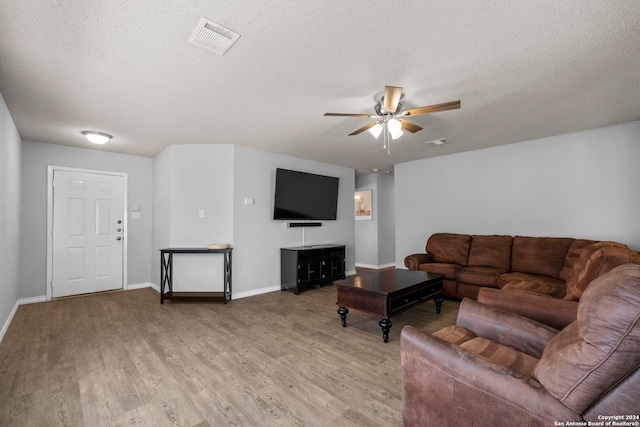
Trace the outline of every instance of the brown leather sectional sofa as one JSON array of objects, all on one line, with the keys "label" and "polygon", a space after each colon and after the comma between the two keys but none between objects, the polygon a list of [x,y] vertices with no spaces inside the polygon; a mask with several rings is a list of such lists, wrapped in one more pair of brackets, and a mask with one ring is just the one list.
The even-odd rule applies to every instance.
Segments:
[{"label": "brown leather sectional sofa", "polygon": [[403,395],[403,426],[527,426],[588,425],[612,425],[603,421],[618,420],[618,425],[638,422],[640,387],[640,265],[628,264],[618,267],[594,280],[585,291],[579,303],[576,321],[559,331],[535,321],[467,299],[462,300],[456,324],[430,334],[407,325],[402,331],[401,340]]},{"label": "brown leather sectional sofa", "polygon": [[451,297],[476,299],[485,304],[526,316],[556,328],[561,329],[576,319],[577,302],[585,289],[593,280],[620,265],[628,263],[640,264],[640,254],[620,243],[568,238],[491,235],[468,235],[448,233],[435,233],[426,242],[426,253],[408,255],[404,261],[406,268],[444,274],[444,295]]}]

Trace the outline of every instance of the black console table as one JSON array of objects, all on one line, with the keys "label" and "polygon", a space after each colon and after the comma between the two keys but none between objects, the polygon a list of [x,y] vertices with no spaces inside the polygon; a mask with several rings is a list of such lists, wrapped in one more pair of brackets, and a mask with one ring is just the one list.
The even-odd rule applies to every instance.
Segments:
[{"label": "black console table", "polygon": [[345,278],[345,245],[314,245],[312,246],[301,246],[297,247],[281,248],[281,290],[293,289],[294,294],[298,295],[301,288],[322,284]]},{"label": "black console table", "polygon": [[[232,289],[232,256],[232,247],[224,249],[192,248],[171,248],[161,249],[161,278],[160,301],[162,305],[165,300],[182,300],[221,301],[226,304],[227,300],[231,301]],[[173,292],[173,254],[223,254],[224,261],[223,280],[223,292]]]}]

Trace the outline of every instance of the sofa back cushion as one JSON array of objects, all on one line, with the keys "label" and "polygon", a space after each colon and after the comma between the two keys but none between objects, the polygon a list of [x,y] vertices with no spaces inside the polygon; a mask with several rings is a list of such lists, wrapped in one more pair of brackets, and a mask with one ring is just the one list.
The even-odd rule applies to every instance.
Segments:
[{"label": "sofa back cushion", "polygon": [[572,280],[575,276],[575,280],[584,267],[587,258],[581,258],[582,255],[588,252],[589,255],[598,248],[597,247],[598,241],[583,239],[577,239],[572,242],[569,248],[561,271],[559,277],[562,281],[568,282]]},{"label": "sofa back cushion", "polygon": [[434,262],[455,264],[462,265],[466,265],[468,256],[471,239],[471,235],[467,235],[448,233],[435,233],[427,240],[426,251],[434,256]]},{"label": "sofa back cushion", "polygon": [[568,238],[534,237],[529,237],[517,236],[513,238],[512,248],[511,265],[511,271],[535,274],[558,278],[563,266],[569,248],[574,239]]},{"label": "sofa back cushion", "polygon": [[576,413],[581,414],[598,398],[639,368],[640,360],[640,265],[626,264],[616,268],[592,282],[583,294],[578,307],[577,320],[564,329],[549,341],[534,371],[534,376],[545,388],[551,394]]},{"label": "sofa back cushion", "polygon": [[473,235],[471,239],[471,244],[468,258],[467,265],[472,266],[483,266],[494,267],[504,272],[509,271],[511,262],[511,253],[512,237],[501,235]]},{"label": "sofa back cushion", "polygon": [[628,250],[626,246],[615,242],[600,242],[593,245],[583,252],[577,264],[583,267],[567,280],[567,292],[564,299],[578,301],[584,291],[594,279],[610,271],[614,268],[621,265],[633,262],[632,252]]}]

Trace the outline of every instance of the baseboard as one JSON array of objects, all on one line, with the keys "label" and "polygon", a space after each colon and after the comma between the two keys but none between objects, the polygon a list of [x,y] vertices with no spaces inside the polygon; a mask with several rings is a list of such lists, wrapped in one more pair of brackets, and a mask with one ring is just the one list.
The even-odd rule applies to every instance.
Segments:
[{"label": "baseboard", "polygon": [[368,264],[356,263],[356,267],[378,270],[393,267],[395,267],[395,263],[384,264],[380,265],[372,265]]},{"label": "baseboard", "polygon": [[46,296],[44,295],[42,296],[32,297],[26,298],[22,298],[18,300],[18,304],[21,305],[31,304],[35,303],[46,302]]},{"label": "baseboard", "polygon": [[349,271],[345,271],[345,276],[351,276],[356,274],[358,272],[355,270],[351,270]]},{"label": "baseboard", "polygon": [[132,290],[146,288],[155,286],[150,282],[143,282],[141,283],[130,284],[127,286],[127,290]]},{"label": "baseboard", "polygon": [[14,317],[17,310],[20,305],[44,302],[46,301],[46,296],[41,296],[37,297],[33,297],[18,299],[15,304],[5,323],[0,331],[0,343],[1,343]]},{"label": "baseboard", "polygon": [[281,286],[270,286],[272,287],[267,287],[253,290],[235,293],[232,294],[232,298],[235,299],[239,299],[258,295],[260,294],[272,292],[281,290]]},{"label": "baseboard", "polygon": [[[281,290],[280,286],[274,286],[268,287],[247,291],[241,292],[232,292],[232,299],[240,299],[253,296],[259,295],[265,293],[277,291]],[[160,293],[160,288],[156,285],[152,283],[149,283],[150,287],[156,291],[156,292]]]}]

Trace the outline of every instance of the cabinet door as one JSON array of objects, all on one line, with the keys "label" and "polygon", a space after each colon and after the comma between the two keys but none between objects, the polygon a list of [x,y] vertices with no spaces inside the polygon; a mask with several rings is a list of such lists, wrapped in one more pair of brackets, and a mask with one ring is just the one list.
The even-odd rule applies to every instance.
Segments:
[{"label": "cabinet door", "polygon": [[322,278],[324,279],[341,278],[344,274],[344,257],[331,257],[323,260],[322,271]]},{"label": "cabinet door", "polygon": [[301,260],[298,266],[299,273],[298,276],[298,283],[301,284],[308,283],[317,280],[321,279],[322,275],[322,271],[321,264],[320,260],[316,259],[311,259],[309,260]]}]

